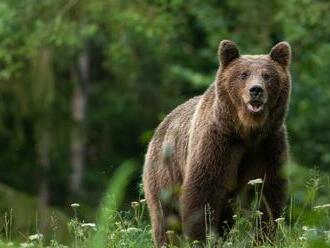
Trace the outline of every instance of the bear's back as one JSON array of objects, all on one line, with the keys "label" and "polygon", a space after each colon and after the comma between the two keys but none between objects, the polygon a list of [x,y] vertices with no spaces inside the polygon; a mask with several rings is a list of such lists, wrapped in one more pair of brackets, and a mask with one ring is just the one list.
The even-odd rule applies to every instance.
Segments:
[{"label": "bear's back", "polygon": [[165,117],[163,121],[159,125],[156,130],[150,143],[148,149],[146,156],[145,167],[151,166],[155,166],[154,168],[162,169],[164,166],[164,156],[170,156],[169,162],[171,161],[169,165],[174,169],[181,174],[181,169],[184,165],[186,161],[188,144],[190,125],[191,127],[191,121],[195,113],[196,107],[200,100],[202,96],[197,96],[190,99],[177,107]]}]

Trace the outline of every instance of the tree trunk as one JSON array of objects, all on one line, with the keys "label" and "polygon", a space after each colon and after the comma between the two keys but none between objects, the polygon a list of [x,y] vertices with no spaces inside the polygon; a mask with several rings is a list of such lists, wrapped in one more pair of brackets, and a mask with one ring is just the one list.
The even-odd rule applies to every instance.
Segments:
[{"label": "tree trunk", "polygon": [[40,228],[42,231],[46,229],[48,225],[48,220],[47,211],[49,203],[50,196],[49,185],[49,172],[51,165],[49,154],[50,146],[50,134],[48,129],[42,129],[44,130],[39,130],[40,136],[37,146],[38,160],[39,165],[41,168],[41,172],[39,184],[39,212],[39,220]]},{"label": "tree trunk", "polygon": [[89,55],[86,47],[79,56],[77,66],[72,69],[73,92],[72,101],[72,116],[73,124],[71,134],[71,156],[70,160],[72,168],[72,171],[70,183],[70,190],[73,195],[80,195],[82,191],[82,180],[84,172],[85,164],[85,157],[86,141],[85,128],[86,110],[88,99],[88,87],[90,83],[89,60]]},{"label": "tree trunk", "polygon": [[51,166],[50,150],[52,142],[51,129],[51,121],[50,117],[52,114],[52,108],[54,92],[54,78],[52,64],[51,65],[52,58],[50,49],[46,47],[42,47],[35,55],[32,59],[32,73],[31,96],[32,110],[35,116],[35,122],[34,124],[36,145],[37,163],[40,169],[39,180],[39,196],[38,203],[39,223],[41,231],[44,231],[48,226],[49,220],[49,216],[47,212],[50,199],[49,173]]}]

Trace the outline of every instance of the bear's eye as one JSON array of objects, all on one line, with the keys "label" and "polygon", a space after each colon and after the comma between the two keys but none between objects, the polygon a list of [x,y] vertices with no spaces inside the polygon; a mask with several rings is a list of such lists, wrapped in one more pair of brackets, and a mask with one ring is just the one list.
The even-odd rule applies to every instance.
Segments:
[{"label": "bear's eye", "polygon": [[269,81],[271,77],[269,74],[265,73],[264,74],[263,72],[262,77],[265,81]]},{"label": "bear's eye", "polygon": [[246,80],[247,79],[249,75],[248,72],[244,72],[240,74],[240,79],[242,80]]}]

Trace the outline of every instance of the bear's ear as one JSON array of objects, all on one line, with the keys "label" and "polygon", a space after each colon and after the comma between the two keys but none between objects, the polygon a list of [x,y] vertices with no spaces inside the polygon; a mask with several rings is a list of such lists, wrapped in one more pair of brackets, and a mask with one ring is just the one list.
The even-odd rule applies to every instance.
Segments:
[{"label": "bear's ear", "polygon": [[288,42],[287,42],[284,41],[277,44],[272,48],[270,54],[268,55],[272,58],[271,59],[286,67],[290,64],[291,58],[291,48]]},{"label": "bear's ear", "polygon": [[239,58],[240,54],[239,55],[239,50],[236,44],[233,42],[229,40],[224,40],[220,42],[218,52],[218,56],[219,62],[220,62],[222,67],[225,68],[228,64],[234,60],[234,59]]}]

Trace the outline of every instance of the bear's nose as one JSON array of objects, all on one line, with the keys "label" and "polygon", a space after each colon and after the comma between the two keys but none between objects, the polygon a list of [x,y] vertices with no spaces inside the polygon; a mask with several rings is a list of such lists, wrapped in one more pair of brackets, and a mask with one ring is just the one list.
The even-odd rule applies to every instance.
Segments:
[{"label": "bear's nose", "polygon": [[256,85],[252,87],[251,87],[249,91],[250,92],[250,96],[254,98],[259,97],[261,97],[263,94],[263,88],[257,85]]}]

